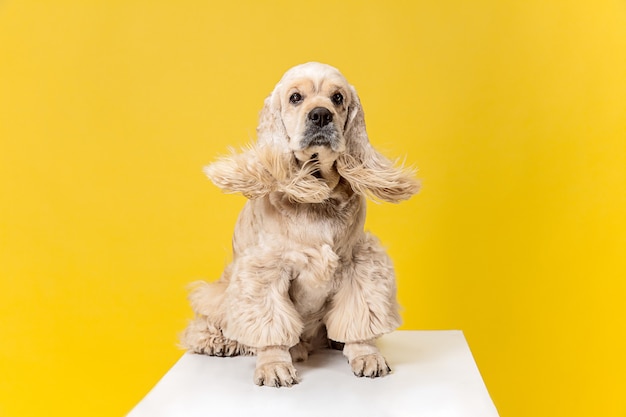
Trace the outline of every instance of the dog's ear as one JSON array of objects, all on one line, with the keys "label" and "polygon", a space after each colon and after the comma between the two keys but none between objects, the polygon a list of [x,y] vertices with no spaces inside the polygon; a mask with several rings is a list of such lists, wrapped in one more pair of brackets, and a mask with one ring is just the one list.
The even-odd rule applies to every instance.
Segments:
[{"label": "dog's ear", "polygon": [[277,148],[284,148],[288,142],[288,138],[286,130],[282,120],[281,112],[280,87],[279,83],[270,95],[265,99],[263,108],[260,113],[259,122],[257,129],[257,143],[262,146],[268,145]]},{"label": "dog's ear", "polygon": [[348,116],[346,121],[346,125],[344,129],[344,135],[346,139],[346,145],[348,153],[361,161],[365,159],[370,147],[368,135],[367,135],[363,109],[358,95],[354,87],[350,86],[351,100],[348,109]]},{"label": "dog's ear", "polygon": [[398,202],[409,198],[419,191],[419,184],[414,177],[415,171],[401,166],[397,166],[373,148],[370,143],[366,130],[363,110],[358,96],[355,89],[351,87],[351,100],[348,110],[348,115],[344,131],[344,135],[346,142],[346,152],[340,156],[336,163],[340,175],[348,181],[356,192],[366,194],[378,199],[389,202]]},{"label": "dog's ear", "polygon": [[297,166],[294,162],[294,156],[288,151],[288,137],[282,121],[279,91],[280,83],[265,100],[264,106],[260,114],[259,124],[257,130],[257,143],[240,152],[235,151],[206,167],[204,171],[214,184],[227,193],[241,193],[249,199],[257,199],[275,191],[284,193],[291,201],[303,203],[320,203],[329,197],[331,191],[325,183],[318,180],[313,174],[317,168],[313,163],[302,167]]},{"label": "dog's ear", "polygon": [[249,199],[257,199],[275,191],[284,193],[291,201],[303,203],[319,203],[325,200],[330,196],[331,190],[324,182],[318,180],[313,174],[316,168],[314,164],[305,165],[301,168],[293,164],[293,156],[271,145],[264,146],[258,145],[253,145],[241,152],[233,152],[229,155],[218,160],[205,168],[204,171],[216,186],[229,193],[241,193]]}]

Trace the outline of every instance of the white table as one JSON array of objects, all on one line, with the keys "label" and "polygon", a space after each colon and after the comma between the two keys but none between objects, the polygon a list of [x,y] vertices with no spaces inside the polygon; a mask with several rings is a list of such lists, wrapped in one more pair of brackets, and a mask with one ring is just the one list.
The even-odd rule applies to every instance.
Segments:
[{"label": "white table", "polygon": [[130,413],[128,417],[261,416],[353,416],[370,417],[387,416],[428,417],[497,417],[498,413],[491,400],[462,332],[458,331],[398,331],[381,338],[377,343],[393,370],[387,377],[372,379],[355,377],[340,351],[327,350],[316,352],[305,361],[295,364],[302,381],[291,388],[260,387],[255,385],[252,379],[256,357],[219,358],[186,353]]}]

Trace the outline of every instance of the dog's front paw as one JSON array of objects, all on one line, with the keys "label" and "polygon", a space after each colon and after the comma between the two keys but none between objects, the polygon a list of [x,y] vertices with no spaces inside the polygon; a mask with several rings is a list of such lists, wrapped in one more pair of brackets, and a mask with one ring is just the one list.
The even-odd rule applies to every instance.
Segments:
[{"label": "dog's front paw", "polygon": [[368,377],[372,378],[385,376],[391,372],[390,368],[387,364],[385,359],[380,353],[373,353],[356,357],[350,361],[350,365],[354,374],[359,377]]},{"label": "dog's front paw", "polygon": [[222,356],[254,355],[255,349],[241,344],[236,341],[224,337],[221,329],[207,322],[206,318],[201,317],[192,321],[181,336],[181,345],[190,352],[212,356]]},{"label": "dog's front paw", "polygon": [[257,366],[254,375],[254,382],[260,386],[285,387],[289,387],[296,384],[300,381],[295,368],[292,363],[284,362],[275,362],[273,363],[269,363]]},{"label": "dog's front paw", "polygon": [[247,354],[246,348],[235,341],[222,337],[212,339],[212,343],[208,344],[204,353],[208,355],[213,356],[227,357]]}]

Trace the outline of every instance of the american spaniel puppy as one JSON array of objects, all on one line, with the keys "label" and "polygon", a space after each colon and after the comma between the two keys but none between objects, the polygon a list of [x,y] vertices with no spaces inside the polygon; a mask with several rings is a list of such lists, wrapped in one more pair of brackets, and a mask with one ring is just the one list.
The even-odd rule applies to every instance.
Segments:
[{"label": "american spaniel puppy", "polygon": [[196,316],[181,337],[183,346],[192,352],[218,356],[257,354],[254,382],[259,385],[289,386],[300,382],[293,362],[304,360],[314,349],[341,346],[355,376],[377,377],[387,375],[391,370],[374,343],[378,337],[396,329],[400,323],[392,262],[376,238],[363,230],[366,211],[366,196],[379,200],[397,202],[410,198],[419,188],[411,170],[396,166],[370,146],[366,131],[363,112],[357,93],[336,68],[313,61],[288,70],[265,101],[257,131],[257,143],[240,153],[235,153],[208,166],[205,171],[214,184],[226,192],[241,193],[249,199],[239,216],[233,235],[233,260],[216,283],[198,282],[189,297]]}]

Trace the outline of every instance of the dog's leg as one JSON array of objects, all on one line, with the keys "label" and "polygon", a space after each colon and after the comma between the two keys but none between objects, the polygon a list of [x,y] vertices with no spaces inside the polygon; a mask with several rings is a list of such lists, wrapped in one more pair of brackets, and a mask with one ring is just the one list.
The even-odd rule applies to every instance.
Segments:
[{"label": "dog's leg", "polygon": [[[309,355],[317,350],[330,347],[330,343],[326,333],[326,329],[320,319],[323,316],[318,314],[311,316],[313,319],[310,318],[305,325],[305,329],[302,333],[299,343],[289,349],[293,362],[299,362],[307,360]],[[343,349],[343,345],[342,345],[339,350]]]},{"label": "dog's leg", "polygon": [[239,256],[230,284],[226,292],[226,305],[223,330],[224,336],[249,346],[255,346],[258,350],[272,346],[294,346],[299,342],[303,327],[302,319],[288,296],[292,273],[290,269],[283,264],[273,265],[270,260],[274,260],[284,255],[264,249],[269,253],[258,251],[251,255]]},{"label": "dog's leg", "polygon": [[359,377],[369,377],[371,378],[384,376],[390,373],[391,369],[388,365],[385,359],[380,353],[373,340],[364,342],[360,342],[346,343],[343,350],[343,354],[347,357],[350,365],[354,374]]},{"label": "dog's leg", "polygon": [[230,274],[231,266],[227,266],[221,280],[213,283],[209,283],[201,281],[192,284],[193,288],[189,296],[190,302],[196,316],[181,335],[181,346],[191,352],[216,356],[225,356],[248,355],[254,354],[254,349],[224,336],[222,330],[222,326],[224,321],[223,314],[224,309],[223,302]]},{"label": "dog's leg", "polygon": [[307,360],[310,350],[309,344],[301,340],[299,343],[289,349],[290,355],[293,362],[301,362]]},{"label": "dog's leg", "polygon": [[254,374],[254,382],[258,385],[262,386],[283,387],[289,387],[296,384],[300,381],[295,368],[293,365],[291,355],[287,346],[269,346],[271,347],[259,348],[257,351],[257,362]]},{"label": "dog's leg", "polygon": [[[223,331],[224,336],[250,346],[254,346],[258,357],[256,369],[254,373],[254,382],[259,385],[274,386],[291,386],[299,381],[290,355],[289,348],[298,344],[304,326],[301,318],[289,296],[289,290],[293,274],[290,267],[284,259],[286,255],[271,248],[259,248],[249,254],[239,256],[233,266],[231,282],[226,292],[225,302],[227,306],[225,315]],[[282,262],[274,263],[282,258]]]},{"label": "dog's leg", "polygon": [[374,236],[368,234],[355,246],[351,260],[342,266],[339,288],[331,301],[330,308],[325,317],[329,340],[346,343],[343,351],[356,375],[372,377],[383,376],[389,373],[389,368],[373,342],[383,334],[393,332],[400,324],[396,294],[395,276],[391,261]]}]

